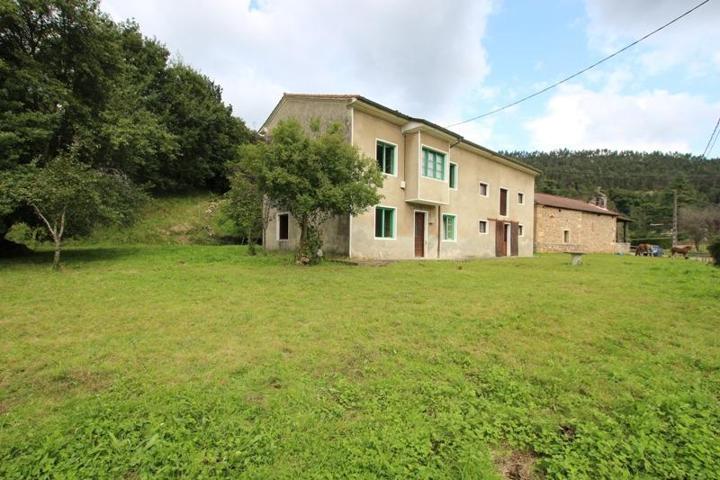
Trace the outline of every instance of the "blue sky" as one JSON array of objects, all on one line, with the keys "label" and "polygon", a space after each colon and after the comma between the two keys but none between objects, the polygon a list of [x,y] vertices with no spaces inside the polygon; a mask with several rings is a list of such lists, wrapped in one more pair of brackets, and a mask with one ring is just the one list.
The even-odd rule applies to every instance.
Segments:
[{"label": "blue sky", "polygon": [[[163,41],[175,56],[203,71],[223,87],[225,98],[250,126],[258,127],[284,92],[358,93],[407,113],[447,125],[505,104],[570,74],[661,25],[696,4],[701,0],[455,0],[411,0],[348,2],[332,0],[213,0],[202,5],[188,0],[103,0],[101,5],[116,21],[135,17],[145,34]],[[720,0],[713,0],[698,11],[631,50],[570,83],[502,113],[454,128],[464,135],[493,149],[603,148],[702,152],[720,111]],[[720,144],[712,156],[720,156]]]}]

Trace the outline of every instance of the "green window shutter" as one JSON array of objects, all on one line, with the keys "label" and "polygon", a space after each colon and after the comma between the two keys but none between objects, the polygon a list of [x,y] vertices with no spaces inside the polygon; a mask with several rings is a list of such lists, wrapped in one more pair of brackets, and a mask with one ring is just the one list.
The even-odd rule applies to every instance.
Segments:
[{"label": "green window shutter", "polygon": [[376,207],[375,222],[375,238],[394,238],[395,222],[395,208]]},{"label": "green window shutter", "polygon": [[450,163],[449,166],[449,187],[452,188],[457,188],[457,165],[455,164]]}]

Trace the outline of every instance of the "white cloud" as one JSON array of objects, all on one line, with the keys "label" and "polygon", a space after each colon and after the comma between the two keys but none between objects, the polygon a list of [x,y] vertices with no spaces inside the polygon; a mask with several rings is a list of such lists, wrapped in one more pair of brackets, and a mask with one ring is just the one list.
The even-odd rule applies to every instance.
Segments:
[{"label": "white cloud", "polygon": [[171,52],[179,52],[184,60],[212,78],[223,87],[225,98],[234,106],[234,111],[252,126],[259,126],[284,91],[306,92],[358,93],[410,114],[438,121],[438,117],[453,117],[450,105],[458,105],[465,92],[482,83],[489,69],[482,41],[487,20],[493,9],[493,0],[450,2],[435,0],[419,3],[413,0],[369,0],[361,2],[270,0],[250,3],[233,0],[217,0],[200,4],[189,0],[103,0],[102,7],[117,21],[132,17],[136,19],[144,33],[166,43]]},{"label": "white cloud", "polygon": [[[713,65],[712,59],[720,53],[720,2],[711,1],[694,12],[646,40],[634,49],[640,50],[639,61],[647,73],[662,73],[674,67],[683,66],[687,74],[693,76],[716,75],[720,64]],[[586,9],[588,16],[588,37],[591,46],[608,53],[650,32],[698,4],[700,0],[586,0]]]},{"label": "white cloud", "polygon": [[677,151],[691,151],[693,145],[699,145],[708,133],[704,127],[713,123],[720,108],[720,103],[712,104],[701,97],[683,93],[672,93],[662,90],[648,91],[632,95],[623,94],[616,90],[593,91],[578,85],[562,86],[548,102],[546,112],[538,118],[528,122],[524,125],[530,134],[533,148],[544,149],[568,148],[572,149],[595,148]]}]

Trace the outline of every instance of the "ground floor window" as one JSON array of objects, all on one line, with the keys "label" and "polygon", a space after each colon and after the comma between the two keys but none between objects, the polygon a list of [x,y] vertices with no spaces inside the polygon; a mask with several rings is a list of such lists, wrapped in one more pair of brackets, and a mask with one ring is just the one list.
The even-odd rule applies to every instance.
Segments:
[{"label": "ground floor window", "polygon": [[378,206],[375,210],[375,238],[387,238],[391,239],[395,237],[395,208]]},{"label": "ground floor window", "polygon": [[479,233],[484,234],[488,233],[488,224],[487,220],[480,220],[479,223]]},{"label": "ground floor window", "polygon": [[519,224],[518,227],[518,236],[522,237],[523,235],[524,237],[524,228],[522,224]]},{"label": "ground floor window", "polygon": [[563,230],[563,243],[570,243],[570,231],[568,230]]},{"label": "ground floor window", "polygon": [[443,236],[443,240],[448,241],[455,241],[457,236],[456,233],[457,228],[456,221],[456,215],[450,214],[443,214],[442,216]]},{"label": "ground floor window", "polygon": [[289,240],[289,214],[283,213],[278,215],[278,240]]}]

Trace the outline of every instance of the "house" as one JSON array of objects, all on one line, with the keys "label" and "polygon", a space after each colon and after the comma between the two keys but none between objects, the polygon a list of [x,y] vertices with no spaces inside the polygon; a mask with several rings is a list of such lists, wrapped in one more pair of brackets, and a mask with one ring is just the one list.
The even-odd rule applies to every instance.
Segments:
[{"label": "house", "polygon": [[627,230],[629,219],[621,214],[607,208],[607,197],[599,193],[590,202],[542,193],[535,193],[535,251],[539,253],[573,251],[589,253],[628,253],[630,248]]},{"label": "house", "polygon": [[[380,203],[359,215],[333,218],[323,225],[322,233],[325,251],[357,259],[449,259],[503,256],[531,256],[533,252],[533,209],[535,178],[539,173],[536,169],[465,139],[461,135],[423,119],[414,118],[358,95],[323,95],[285,94],[260,129],[261,134],[270,132],[281,119],[295,118],[305,126],[318,119],[323,123],[337,123],[344,127],[349,142],[378,164],[384,175]],[[264,235],[263,243],[266,249],[294,249],[299,239],[298,226],[287,212],[276,211]]]}]

